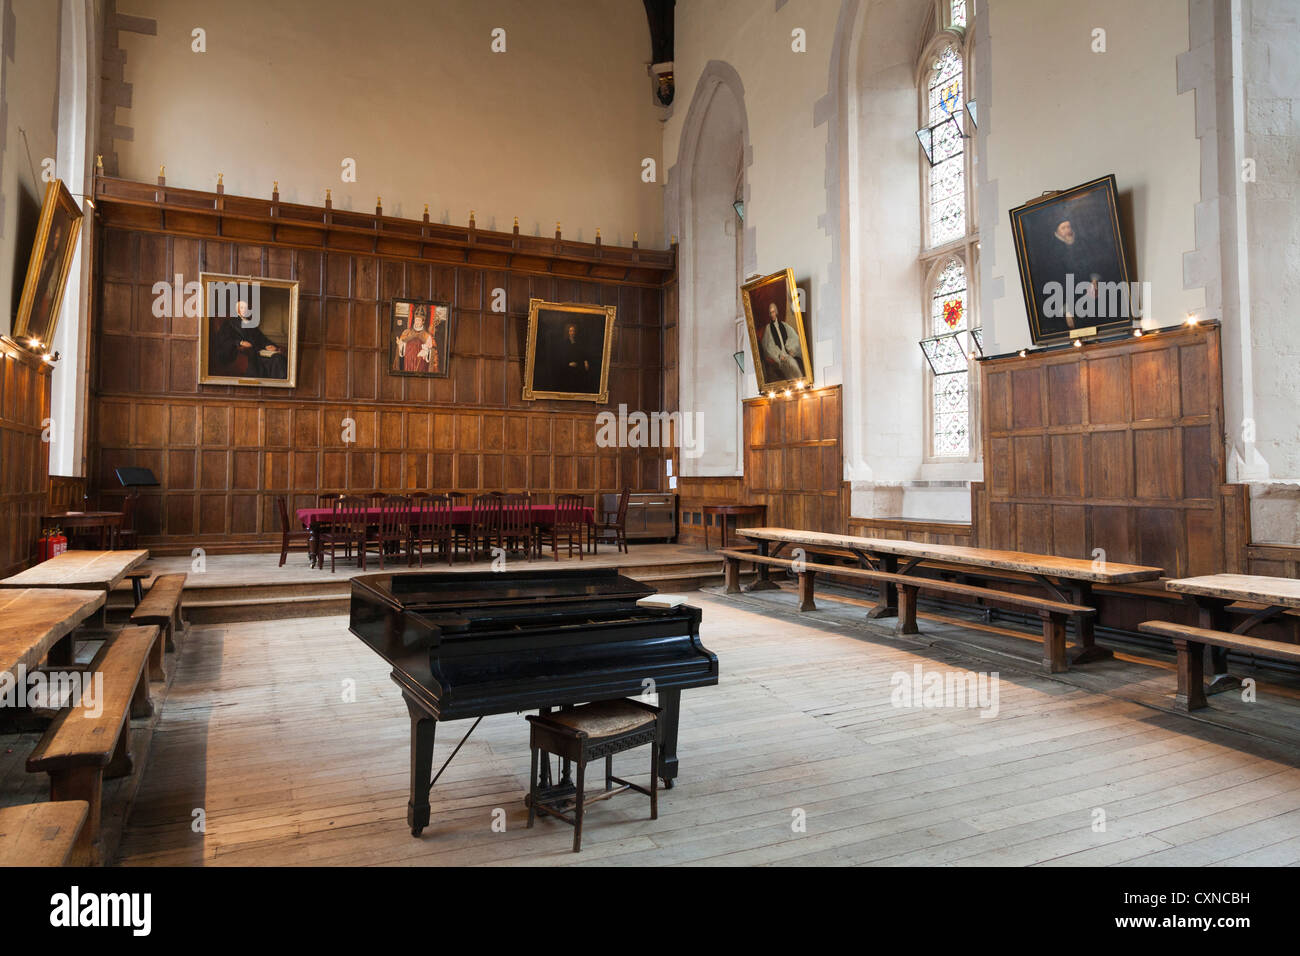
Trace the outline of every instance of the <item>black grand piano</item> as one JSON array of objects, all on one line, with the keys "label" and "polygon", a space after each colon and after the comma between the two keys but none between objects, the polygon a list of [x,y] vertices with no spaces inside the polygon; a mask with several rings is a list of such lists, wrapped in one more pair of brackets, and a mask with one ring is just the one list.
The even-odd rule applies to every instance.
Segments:
[{"label": "black grand piano", "polygon": [[[668,788],[679,772],[676,748],[681,690],[718,683],[718,659],[699,642],[700,609],[686,605],[670,608],[640,607],[636,602],[656,591],[611,569],[380,573],[351,579],[350,630],[393,666],[391,677],[401,688],[411,719],[411,785],[407,820],[415,837],[430,823],[429,797],[436,722],[531,710],[656,693],[662,711],[659,773]],[[549,762],[545,762],[543,786],[551,787]],[[566,778],[553,786],[569,786]]]}]

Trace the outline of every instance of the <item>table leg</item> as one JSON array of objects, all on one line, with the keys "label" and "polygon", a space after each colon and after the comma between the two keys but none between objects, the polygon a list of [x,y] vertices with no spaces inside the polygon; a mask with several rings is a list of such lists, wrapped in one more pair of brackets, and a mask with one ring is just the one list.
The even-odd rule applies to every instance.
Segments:
[{"label": "table leg", "polygon": [[658,704],[661,710],[659,721],[661,733],[661,738],[658,756],[659,760],[658,772],[666,789],[671,789],[680,769],[676,750],[679,724],[681,689],[665,690],[661,689],[657,691]]},{"label": "table leg", "polygon": [[[1228,673],[1227,648],[1210,647],[1210,680],[1205,689],[1205,694],[1216,694],[1241,688],[1240,679]],[[1232,628],[1226,609],[1228,602],[1217,598],[1197,596],[1196,600],[1200,627],[1215,630],[1231,632]]]},{"label": "table leg", "polygon": [[[768,565],[759,562],[756,566],[755,580],[745,587],[744,591],[756,591],[778,589],[778,585],[769,579]],[[767,556],[769,551],[769,542],[765,540],[758,540],[757,545],[757,553],[761,556]]]},{"label": "table leg", "polygon": [[[886,582],[880,585],[880,598],[876,606],[867,612],[867,617],[873,619],[898,616],[898,587],[892,583]],[[891,573],[897,573],[898,563],[897,557],[893,555],[880,555],[881,570]],[[859,556],[860,565],[866,566],[866,562],[864,557]]]},{"label": "table leg", "polygon": [[721,520],[720,530],[721,548],[725,551],[728,547],[728,532],[727,516],[724,514],[720,516]]},{"label": "table leg", "polygon": [[708,519],[710,515],[706,512],[702,512],[702,519],[704,535],[704,548],[707,553],[709,549],[709,526]]},{"label": "table leg", "polygon": [[[1096,645],[1094,629],[1095,615],[1080,615],[1073,616],[1076,641],[1080,644],[1080,649],[1072,661],[1073,665],[1113,658],[1114,654],[1111,649]],[[1091,583],[1086,581],[1070,582],[1072,604],[1095,607]]]}]

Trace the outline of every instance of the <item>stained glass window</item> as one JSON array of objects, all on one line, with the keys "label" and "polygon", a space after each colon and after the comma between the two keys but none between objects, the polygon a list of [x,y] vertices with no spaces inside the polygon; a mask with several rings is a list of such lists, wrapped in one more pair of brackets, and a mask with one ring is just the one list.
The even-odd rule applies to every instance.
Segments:
[{"label": "stained glass window", "polygon": [[933,164],[929,170],[929,206],[928,210],[929,246],[934,247],[964,236],[966,232],[966,197],[964,140],[954,115],[963,105],[963,69],[962,58],[956,47],[951,45],[944,48],[936,59],[927,90],[927,121],[933,131]]},{"label": "stained glass window", "polygon": [[[970,418],[969,383],[969,364],[954,336],[932,340],[934,355],[926,352],[932,371],[932,454],[936,457],[964,457],[970,454],[969,422]],[[946,261],[936,276],[930,291],[930,336],[946,336],[969,328],[966,269],[963,261],[955,257]]]},{"label": "stained glass window", "polygon": [[951,9],[951,20],[952,26],[963,28],[967,27],[967,4],[966,0],[951,0],[950,11]]}]

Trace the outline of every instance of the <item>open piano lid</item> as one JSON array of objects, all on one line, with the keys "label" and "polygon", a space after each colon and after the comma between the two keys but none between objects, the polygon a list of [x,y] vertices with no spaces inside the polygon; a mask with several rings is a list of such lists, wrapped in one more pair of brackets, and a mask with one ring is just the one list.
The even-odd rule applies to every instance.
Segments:
[{"label": "open piano lid", "polygon": [[412,611],[430,611],[528,605],[544,603],[548,605],[594,601],[635,601],[657,592],[654,588],[622,575],[615,568],[581,569],[514,570],[506,572],[436,572],[424,571],[363,575],[352,578],[353,589],[366,589],[396,608]]}]

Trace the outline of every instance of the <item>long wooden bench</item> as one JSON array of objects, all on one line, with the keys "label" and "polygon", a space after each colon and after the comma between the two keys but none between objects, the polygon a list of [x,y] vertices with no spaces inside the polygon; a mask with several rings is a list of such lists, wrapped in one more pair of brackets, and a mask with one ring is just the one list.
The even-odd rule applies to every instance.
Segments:
[{"label": "long wooden bench", "polygon": [[1300,663],[1300,645],[1176,623],[1152,620],[1138,625],[1141,632],[1171,638],[1177,653],[1177,689],[1174,702],[1177,709],[1189,711],[1207,706],[1204,682],[1204,646],[1220,647],[1229,651],[1243,652],[1294,663]]},{"label": "long wooden bench", "polygon": [[1064,672],[1068,667],[1066,657],[1066,630],[1068,621],[1074,616],[1095,614],[1094,608],[939,579],[869,569],[812,563],[804,560],[765,556],[746,551],[726,549],[715,552],[724,558],[724,585],[727,593],[738,593],[741,562],[790,570],[797,576],[799,611],[815,610],[814,583],[817,573],[832,574],[896,587],[899,595],[897,632],[904,634],[919,633],[916,622],[917,596],[920,591],[978,598],[1036,613],[1043,621],[1044,647],[1044,667],[1050,673]]},{"label": "long wooden bench", "polygon": [[130,616],[132,625],[147,626],[155,625],[162,629],[165,640],[158,644],[150,661],[151,678],[157,680],[165,680],[164,663],[164,650],[175,650],[174,635],[177,630],[183,631],[185,625],[182,614],[182,596],[187,575],[182,573],[160,575],[154,580],[148,592],[140,601]]},{"label": "long wooden bench", "polygon": [[0,809],[0,867],[58,867],[67,863],[89,813],[89,803],[83,800],[65,801],[22,805]]},{"label": "long wooden bench", "polygon": [[162,643],[158,626],[124,628],[107,641],[87,670],[86,675],[103,674],[103,683],[96,716],[83,706],[65,708],[54,719],[27,760],[28,772],[47,772],[50,776],[52,801],[85,800],[89,807],[87,819],[77,842],[73,860],[81,865],[98,865],[102,853],[100,829],[103,779],[129,775],[132,771],[129,717],[149,717],[153,712],[146,666],[155,645]]}]

